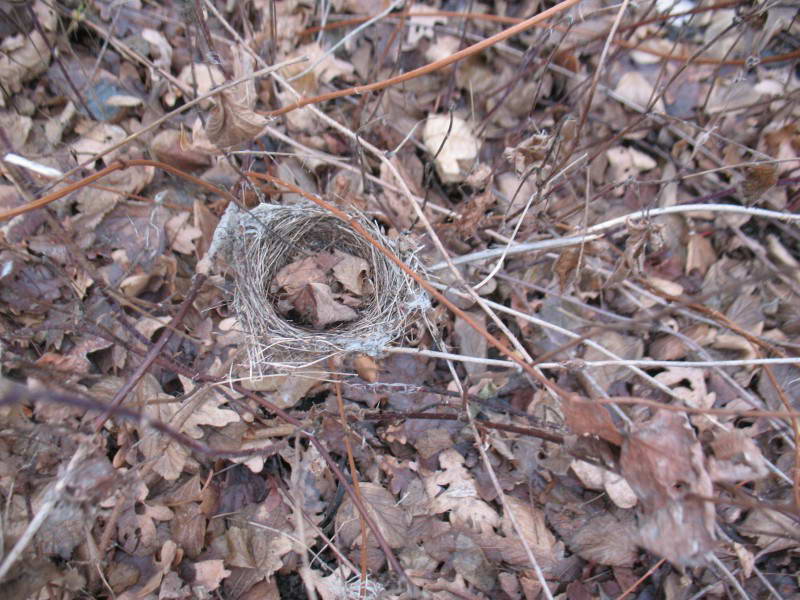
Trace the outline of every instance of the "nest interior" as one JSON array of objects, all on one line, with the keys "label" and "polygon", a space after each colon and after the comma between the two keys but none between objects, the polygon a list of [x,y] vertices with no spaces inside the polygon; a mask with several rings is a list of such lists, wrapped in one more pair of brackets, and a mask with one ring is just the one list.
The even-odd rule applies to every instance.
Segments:
[{"label": "nest interior", "polygon": [[[262,204],[247,212],[236,210],[220,223],[224,253],[234,280],[233,307],[246,339],[250,370],[255,374],[263,374],[278,367],[298,367],[341,352],[362,352],[377,356],[386,345],[400,338],[413,315],[429,307],[429,299],[413,280],[343,221],[310,202],[285,206]],[[279,309],[273,283],[280,270],[301,258],[316,253],[335,251],[363,259],[368,266],[369,293],[364,294],[355,319],[321,328],[311,327]],[[418,272],[422,267],[413,252],[401,253],[393,242],[370,220],[358,212],[352,215],[381,243],[397,254]]]}]

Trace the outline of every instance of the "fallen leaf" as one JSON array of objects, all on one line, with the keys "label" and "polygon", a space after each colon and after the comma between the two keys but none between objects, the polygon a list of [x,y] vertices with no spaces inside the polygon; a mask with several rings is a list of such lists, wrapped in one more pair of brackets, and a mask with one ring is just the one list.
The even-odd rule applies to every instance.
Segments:
[{"label": "fallen leaf", "polygon": [[[0,83],[4,89],[8,90],[13,94],[21,91],[23,83],[47,70],[52,54],[50,50],[57,24],[57,16],[55,11],[43,1],[37,1],[31,6],[41,27],[41,31],[37,28],[27,33],[19,33],[5,37],[0,42]],[[8,94],[0,94],[0,106],[5,106],[5,99]]]},{"label": "fallen leaf", "polygon": [[679,566],[702,564],[706,553],[713,548],[715,537],[715,519],[714,504],[701,499],[713,496],[711,479],[705,468],[702,450],[686,417],[673,412],[659,411],[649,421],[635,425],[623,445],[620,460],[621,471],[641,502],[641,517],[639,521],[639,541],[645,548]]},{"label": "fallen leaf", "polygon": [[271,286],[272,293],[278,293],[282,287],[290,298],[295,296],[307,285],[311,283],[325,283],[326,279],[325,272],[319,268],[316,258],[312,256],[304,258],[289,264],[280,269],[275,276]]},{"label": "fallen leaf", "polygon": [[353,364],[360,378],[369,383],[377,381],[379,370],[378,364],[370,356],[363,354],[358,354],[354,360]]},{"label": "fallen leaf", "polygon": [[216,590],[220,585],[223,579],[231,575],[231,571],[225,569],[223,560],[214,559],[194,562],[195,582],[203,586],[206,592],[210,592]]},{"label": "fallen leaf", "polygon": [[467,122],[460,117],[453,115],[433,115],[427,119],[423,133],[423,141],[427,150],[434,159],[438,175],[444,183],[457,183],[465,180],[476,160],[478,154],[479,144]]},{"label": "fallen leaf", "polygon": [[314,282],[306,285],[298,295],[293,304],[294,308],[298,311],[305,322],[311,323],[315,329],[320,329],[335,323],[356,320],[359,315],[355,310],[335,300],[328,285]]},{"label": "fallen leaf", "polygon": [[[488,344],[485,338],[460,316],[456,316],[454,330],[454,339],[460,353],[466,356],[478,358],[486,358],[488,350]],[[465,362],[464,367],[469,375],[473,378],[479,377],[486,372],[487,368],[485,364],[470,362]],[[470,312],[469,315],[479,326],[485,329],[486,323],[486,315],[482,312]]]},{"label": "fallen leaf", "polygon": [[[410,522],[410,518],[391,493],[380,485],[368,482],[361,482],[360,486],[362,499],[367,510],[375,522],[382,536],[391,548],[403,548],[407,542],[407,532]],[[349,496],[342,505],[336,515],[336,528],[339,536],[346,547],[354,547],[360,543],[361,529],[358,515]],[[368,537],[368,544],[377,547],[377,543],[371,530]]]},{"label": "fallen leaf", "polygon": [[253,111],[252,107],[248,106],[239,91],[235,87],[224,90],[214,96],[214,105],[206,124],[206,131],[209,141],[220,148],[226,148],[253,140],[261,134],[269,120]]},{"label": "fallen leaf", "polygon": [[366,280],[369,276],[369,264],[365,259],[348,254],[337,250],[335,255],[340,259],[332,268],[334,276],[346,289],[360,296],[365,293],[365,284]]},{"label": "fallen leaf", "polygon": [[[621,77],[615,89],[615,94],[636,107],[642,109],[648,106],[654,91],[653,87],[647,79],[642,74],[637,71],[629,71]],[[664,113],[665,111],[663,100],[660,97],[655,103],[652,110],[657,112]]]},{"label": "fallen leaf", "polygon": [[462,527],[480,533],[494,533],[494,528],[500,525],[501,520],[497,512],[479,497],[474,478],[464,466],[464,457],[453,449],[448,449],[439,454],[439,460],[442,470],[423,478],[424,486],[429,498],[429,510],[431,514],[449,513],[449,522],[455,527]]}]

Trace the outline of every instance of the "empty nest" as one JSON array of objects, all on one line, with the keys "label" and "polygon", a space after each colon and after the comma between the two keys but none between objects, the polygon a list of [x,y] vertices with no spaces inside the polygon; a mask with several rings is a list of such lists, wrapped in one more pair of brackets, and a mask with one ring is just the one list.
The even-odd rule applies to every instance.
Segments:
[{"label": "empty nest", "polygon": [[[226,260],[234,282],[232,306],[245,337],[251,375],[259,376],[283,367],[294,368],[313,363],[342,352],[361,352],[376,356],[390,343],[402,337],[410,319],[430,306],[428,297],[411,278],[343,221],[314,204],[304,202],[286,206],[262,204],[246,213],[231,205],[219,225],[210,254],[220,252]],[[422,267],[412,251],[402,252],[363,214],[350,212],[352,216],[378,241],[399,256],[413,269],[419,271]],[[336,269],[343,262],[351,267],[347,277]]]}]

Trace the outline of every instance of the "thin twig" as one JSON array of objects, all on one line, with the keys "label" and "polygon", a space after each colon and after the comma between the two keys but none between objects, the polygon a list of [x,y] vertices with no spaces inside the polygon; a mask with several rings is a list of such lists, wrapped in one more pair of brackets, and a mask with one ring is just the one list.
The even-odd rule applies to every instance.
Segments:
[{"label": "thin twig", "polygon": [[68,463],[66,468],[51,489],[46,492],[44,501],[34,517],[16,543],[5,557],[0,567],[0,582],[4,579],[13,565],[19,560],[23,551],[31,542],[36,534],[63,496],[67,486],[72,484],[73,475],[77,467],[89,454],[90,445],[86,442],[82,442],[78,447]]}]

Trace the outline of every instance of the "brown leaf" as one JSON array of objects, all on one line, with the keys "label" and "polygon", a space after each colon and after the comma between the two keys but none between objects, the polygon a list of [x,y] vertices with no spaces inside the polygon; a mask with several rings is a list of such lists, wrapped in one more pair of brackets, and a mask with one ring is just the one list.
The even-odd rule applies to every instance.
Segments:
[{"label": "brown leaf", "polygon": [[348,290],[359,296],[365,293],[365,281],[369,274],[369,264],[365,259],[341,252],[337,250],[335,255],[341,259],[333,266],[333,273],[337,280]]},{"label": "brown leaf", "polygon": [[435,157],[435,164],[438,175],[444,183],[457,183],[464,180],[476,161],[480,144],[466,120],[454,115],[431,115],[427,120],[423,132],[423,141],[431,157]]},{"label": "brown leaf", "polygon": [[710,267],[717,259],[717,255],[709,239],[701,234],[694,233],[690,235],[688,240],[685,273],[689,274],[696,269],[700,274],[704,276]]},{"label": "brown leaf", "polygon": [[622,473],[642,503],[642,515],[639,525],[640,542],[642,546],[675,564],[684,566],[700,564],[708,551],[714,546],[714,505],[699,498],[713,495],[711,480],[705,468],[702,450],[688,421],[685,416],[666,411],[659,411],[649,421],[635,426],[623,445],[620,460]]},{"label": "brown leaf", "polygon": [[741,193],[746,203],[752,203],[759,199],[766,192],[777,184],[778,178],[778,172],[775,163],[752,165],[744,168],[745,178],[741,184]]},{"label": "brown leaf", "polygon": [[606,407],[602,405],[594,405],[577,398],[567,397],[567,400],[563,403],[562,408],[567,425],[571,431],[577,435],[595,435],[617,446],[622,445],[623,437],[614,423]]},{"label": "brown leaf", "polygon": [[[24,82],[46,70],[52,55],[48,42],[42,34],[46,34],[48,39],[52,42],[53,32],[56,28],[57,18],[55,11],[45,2],[37,1],[32,6],[42,30],[34,29],[27,33],[19,33],[2,39],[3,45],[0,55],[0,84],[12,93],[20,92]],[[5,106],[4,101],[0,99],[0,106]]]},{"label": "brown leaf", "polygon": [[165,162],[183,170],[190,171],[211,167],[211,158],[206,154],[191,148],[189,141],[184,139],[184,132],[175,130],[164,130],[157,135],[151,143],[151,148],[157,160]]},{"label": "brown leaf", "polygon": [[205,517],[202,513],[199,504],[194,502],[176,506],[174,510],[175,515],[170,524],[171,537],[189,558],[196,559],[201,553],[204,547],[207,522]]},{"label": "brown leaf", "polygon": [[554,266],[554,271],[558,277],[560,292],[564,292],[570,280],[574,278],[574,272],[577,266],[580,254],[580,248],[570,248],[561,252]]},{"label": "brown leaf", "polygon": [[546,526],[544,513],[530,502],[521,500],[508,494],[505,498],[507,508],[512,511],[519,527],[519,532],[513,527],[510,516],[504,513],[502,528],[506,541],[501,549],[503,559],[514,564],[523,564],[530,562],[519,538],[519,534],[523,536],[529,547],[544,569],[555,562],[555,552],[556,538]]},{"label": "brown leaf", "polygon": [[[363,481],[360,485],[362,498],[367,509],[374,520],[381,534],[391,548],[403,548],[407,542],[407,532],[410,521],[410,517],[390,492],[380,485]],[[336,524],[339,535],[347,547],[360,544],[360,523],[352,501],[348,498],[342,505],[336,515]],[[377,542],[370,531],[369,544],[377,547]]]},{"label": "brown leaf", "polygon": [[496,511],[479,497],[474,478],[464,465],[464,457],[452,448],[443,451],[438,457],[442,470],[425,477],[423,482],[429,498],[429,513],[434,514],[449,512],[449,521],[456,527],[461,527],[474,531],[492,534],[501,521]]},{"label": "brown leaf", "polygon": [[769,472],[761,451],[755,443],[740,430],[718,432],[711,445],[715,456],[709,459],[709,471],[711,478],[715,481],[739,482],[760,479],[767,476]]},{"label": "brown leaf", "polygon": [[460,533],[455,538],[454,549],[451,559],[455,569],[464,579],[485,592],[490,592],[495,586],[496,575],[495,570],[482,550],[470,536]]},{"label": "brown leaf", "polygon": [[611,512],[605,511],[596,513],[583,523],[567,543],[570,549],[586,560],[609,566],[630,566],[638,559],[638,551],[636,543],[636,524],[632,510]]},{"label": "brown leaf", "polygon": [[239,567],[259,570],[268,578],[282,566],[282,557],[293,549],[293,545],[286,533],[294,534],[293,527],[289,518],[289,508],[281,501],[276,507],[270,497],[258,505],[251,505],[243,511],[241,518],[236,521],[241,525],[230,526],[225,535],[227,553],[225,564],[230,567]]},{"label": "brown leaf", "polygon": [[300,260],[292,262],[279,270],[275,277],[271,286],[271,291],[276,294],[282,287],[290,299],[295,296],[308,284],[316,282],[319,283],[325,283],[326,279],[324,270],[320,269],[317,261],[315,257],[307,257]]},{"label": "brown leaf", "polygon": [[248,105],[235,87],[224,90],[216,95],[214,101],[214,106],[208,118],[206,126],[206,132],[209,140],[218,147],[225,148],[251,141],[261,133],[268,122],[268,119],[256,113]]},{"label": "brown leaf", "polygon": [[320,329],[333,323],[351,321],[358,318],[357,312],[334,299],[330,287],[322,283],[309,283],[298,296],[294,304],[295,309],[300,313],[303,319],[312,324],[314,328]]},{"label": "brown leaf", "polygon": [[[472,357],[481,358],[485,358],[488,350],[488,344],[484,337],[479,334],[470,324],[460,317],[456,317],[454,328],[454,339],[461,354]],[[479,363],[468,362],[463,364],[468,374],[472,377],[477,377],[486,372],[486,365]],[[485,328],[486,320],[486,314],[478,311],[469,313],[471,318],[480,326]]]},{"label": "brown leaf", "polygon": [[229,576],[232,572],[225,569],[223,565],[223,560],[211,559],[194,563],[195,581],[204,587],[207,593],[217,589],[220,585],[222,580]]}]

